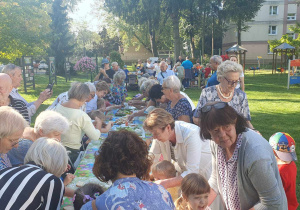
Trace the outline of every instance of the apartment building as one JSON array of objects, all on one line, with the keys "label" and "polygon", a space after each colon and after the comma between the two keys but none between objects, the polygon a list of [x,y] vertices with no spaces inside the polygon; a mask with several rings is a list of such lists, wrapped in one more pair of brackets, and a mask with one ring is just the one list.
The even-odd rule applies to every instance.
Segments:
[{"label": "apartment building", "polygon": [[[242,32],[241,37],[241,45],[248,50],[246,56],[246,60],[248,64],[257,63],[257,56],[261,56],[265,63],[269,63],[272,62],[272,53],[269,48],[268,40],[280,39],[283,34],[288,34],[293,37],[297,37],[297,34],[293,34],[289,29],[290,26],[295,24],[296,21],[300,21],[300,8],[295,1],[285,0],[276,0],[278,1],[265,0],[262,7],[261,7],[253,21],[247,23],[250,27],[247,32]],[[236,27],[233,25],[229,25],[229,28],[225,35],[223,39],[223,44],[222,48],[223,54],[226,49],[237,43],[237,36]]]}]

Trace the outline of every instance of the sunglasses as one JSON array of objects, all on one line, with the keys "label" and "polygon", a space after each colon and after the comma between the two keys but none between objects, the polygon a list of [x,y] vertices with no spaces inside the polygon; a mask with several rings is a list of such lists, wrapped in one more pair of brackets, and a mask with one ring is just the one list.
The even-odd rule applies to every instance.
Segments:
[{"label": "sunglasses", "polygon": [[220,109],[224,108],[227,104],[226,102],[218,102],[218,103],[211,105],[205,105],[205,106],[201,108],[201,112],[204,113],[205,113],[209,112],[212,108],[213,107],[216,109]]},{"label": "sunglasses", "polygon": [[226,81],[227,81],[229,85],[234,86],[238,84],[239,80],[231,81],[229,80],[225,77],[224,77]]}]

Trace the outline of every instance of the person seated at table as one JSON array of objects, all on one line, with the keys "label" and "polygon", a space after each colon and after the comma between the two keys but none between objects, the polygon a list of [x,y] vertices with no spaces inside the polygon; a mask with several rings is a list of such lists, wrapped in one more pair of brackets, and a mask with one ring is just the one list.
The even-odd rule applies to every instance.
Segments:
[{"label": "person seated at table", "polygon": [[83,111],[79,109],[86,101],[90,96],[90,91],[87,85],[83,83],[77,82],[72,84],[72,86],[68,92],[68,96],[69,100],[65,103],[57,105],[55,111],[61,114],[68,119],[69,123],[69,129],[65,133],[61,135],[61,141],[68,151],[70,151],[69,156],[72,163],[74,163],[76,160],[80,151],[82,137],[85,133],[91,140],[98,140],[100,136],[101,132],[100,131],[102,127],[102,121],[96,117],[93,125],[91,118]]},{"label": "person seated at table", "polygon": [[12,166],[9,158],[6,154],[12,149],[18,147],[19,140],[22,136],[24,130],[28,125],[26,121],[20,113],[11,107],[5,106],[1,107],[0,108],[0,170]]},{"label": "person seated at table", "polygon": [[145,180],[149,179],[150,168],[152,164],[152,160],[148,152],[148,148],[146,144],[136,133],[125,130],[121,130],[119,131],[111,131],[100,147],[98,153],[95,157],[95,161],[93,169],[93,173],[100,181],[105,182],[112,181],[113,183],[111,187],[105,192],[94,200],[85,204],[82,208],[82,210],[93,209],[141,209],[141,207],[148,209],[162,209],[166,210],[175,208],[170,194],[161,186]]},{"label": "person seated at table", "polygon": [[173,162],[179,175],[174,178],[155,181],[166,188],[169,188],[179,186],[183,178],[190,173],[200,173],[209,178],[211,171],[211,161],[210,142],[207,140],[201,139],[199,135],[200,131],[199,127],[193,124],[182,121],[175,121],[171,114],[163,109],[157,108],[148,114],[143,126],[144,128],[152,133],[154,139],[149,153],[155,155],[154,163],[157,163],[160,159],[171,161]]},{"label": "person seated at table", "polygon": [[23,166],[7,168],[0,171],[0,189],[2,193],[0,199],[1,209],[60,209],[62,202],[64,189],[65,189],[64,185],[60,178],[67,168],[68,158],[67,152],[64,146],[59,142],[54,139],[44,138],[40,138],[33,143],[25,157],[24,164]]},{"label": "person seated at table", "polygon": [[99,185],[94,183],[88,183],[81,187],[77,188],[74,194],[74,196],[72,200],[74,208],[74,210],[80,210],[83,205],[90,201],[94,200],[99,196],[104,193],[104,192],[103,188]]},{"label": "person seated at table", "polygon": [[164,81],[162,85],[162,90],[165,96],[169,101],[166,109],[173,117],[176,120],[184,121],[189,123],[192,122],[192,117],[193,111],[191,106],[187,98],[180,93],[181,84],[179,79],[175,76],[168,76]]},{"label": "person seated at table", "polygon": [[[62,104],[67,102],[69,100],[68,91],[67,91],[58,95],[58,96],[54,102],[46,109],[49,110],[54,110],[57,106],[58,104]],[[90,91],[90,93],[85,102],[89,102],[90,101],[94,98],[96,93],[96,89],[94,84],[90,82],[85,82],[85,83],[88,87]],[[84,103],[79,109],[85,112],[86,112],[86,103]],[[73,84],[72,82],[71,87]],[[76,83],[75,81],[74,83]]]},{"label": "person seated at table", "polygon": [[112,85],[111,83],[110,89],[110,93],[105,96],[104,99],[108,100],[110,103],[118,105],[124,103],[127,95],[127,91],[125,87],[124,81],[126,77],[126,76],[124,71],[117,71],[114,75]]},{"label": "person seated at table", "polygon": [[40,113],[36,118],[34,128],[30,127],[26,127],[19,142],[19,146],[16,148],[14,148],[7,154],[13,166],[18,166],[24,164],[24,159],[30,147],[37,139],[41,137],[54,138],[60,142],[61,138],[61,134],[65,132],[69,129],[69,124],[68,120],[59,113],[51,110],[47,110]]},{"label": "person seated at table", "polygon": [[90,101],[86,103],[86,113],[88,113],[94,110],[97,110],[97,100],[104,97],[104,96],[110,92],[110,88],[108,84],[104,81],[99,81],[96,85],[96,90],[95,95]]}]

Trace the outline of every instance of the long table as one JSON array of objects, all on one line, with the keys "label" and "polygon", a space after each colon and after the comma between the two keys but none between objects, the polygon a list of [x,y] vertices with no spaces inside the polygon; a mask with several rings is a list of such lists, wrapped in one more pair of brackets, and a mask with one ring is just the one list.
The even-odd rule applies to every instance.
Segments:
[{"label": "long table", "polygon": [[[94,165],[95,157],[95,153],[97,153],[102,143],[108,135],[107,133],[102,133],[100,139],[91,141],[82,156],[83,156],[75,172],[75,178],[67,187],[72,188],[70,189],[77,190],[78,186],[82,186],[88,183],[94,183],[99,184],[102,188],[106,190],[110,187],[111,183],[105,183],[98,180],[93,174],[92,169]],[[142,126],[145,117],[137,117],[127,126],[124,124],[118,125],[114,125],[111,130],[117,130],[121,128],[132,130],[131,128],[139,128],[138,135],[146,141],[146,139],[151,138],[151,134],[149,132],[145,132]],[[72,198],[64,197],[63,202],[61,209],[72,209],[73,204],[72,203]],[[112,121],[116,121],[118,119],[122,116],[114,116],[118,110],[114,110],[110,113],[112,116]],[[136,111],[133,108],[132,111]]]}]

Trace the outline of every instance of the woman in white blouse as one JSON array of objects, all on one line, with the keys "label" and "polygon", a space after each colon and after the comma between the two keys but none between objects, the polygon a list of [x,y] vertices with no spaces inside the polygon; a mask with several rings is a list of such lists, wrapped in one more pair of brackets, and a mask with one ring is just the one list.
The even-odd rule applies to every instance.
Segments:
[{"label": "woman in white blouse", "polygon": [[201,139],[199,135],[200,131],[199,127],[195,125],[181,121],[174,121],[172,115],[163,109],[158,108],[150,112],[147,118],[144,122],[144,128],[152,133],[154,139],[150,151],[155,156],[154,163],[160,160],[167,160],[173,162],[177,171],[180,175],[174,178],[155,181],[166,188],[180,186],[182,180],[188,173],[200,173],[207,178],[209,178],[211,171],[211,153],[209,143],[209,141]]}]

